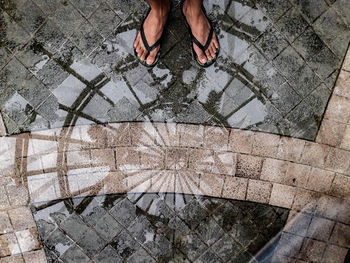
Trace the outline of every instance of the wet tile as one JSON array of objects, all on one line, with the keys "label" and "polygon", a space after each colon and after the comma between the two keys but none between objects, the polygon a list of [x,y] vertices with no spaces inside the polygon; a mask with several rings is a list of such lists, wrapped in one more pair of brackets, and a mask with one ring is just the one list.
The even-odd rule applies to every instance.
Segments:
[{"label": "wet tile", "polygon": [[88,3],[84,2],[86,1],[79,0],[77,0],[73,2],[74,6],[83,13],[85,17],[89,17],[97,8],[98,7],[100,2],[97,0],[93,0]]},{"label": "wet tile", "polygon": [[[15,20],[24,28],[27,32],[32,33],[38,29],[42,24],[47,16],[40,10],[40,8],[31,1],[26,1],[25,3],[18,8],[16,10],[13,15]],[[27,14],[29,13],[30,15]]]},{"label": "wet tile", "polygon": [[129,233],[124,230],[122,233],[117,236],[115,240],[112,244],[112,246],[117,252],[119,256],[125,259],[127,259],[133,255],[140,247],[140,246],[132,237]]},{"label": "wet tile", "polygon": [[37,77],[51,90],[55,89],[57,87],[65,80],[69,77],[69,73],[64,70],[61,66],[54,61],[53,60],[49,60],[37,73]]},{"label": "wet tile", "polygon": [[60,2],[62,1],[58,0],[34,0],[34,1],[44,12],[44,13],[48,14],[52,14],[58,7]]},{"label": "wet tile", "polygon": [[98,30],[103,37],[107,37],[113,30],[113,29],[117,27],[121,21],[121,20],[110,8],[107,4],[103,3],[98,7],[98,9],[90,16],[89,20]]},{"label": "wet tile", "polygon": [[239,244],[236,243],[232,237],[227,234],[225,234],[213,247],[213,248],[220,257],[222,259],[225,261],[229,260],[231,258],[236,255],[241,248]]},{"label": "wet tile", "polygon": [[325,46],[324,42],[321,39],[315,31],[310,27],[292,44],[296,47],[297,50],[304,58],[308,60],[317,55]]},{"label": "wet tile", "polygon": [[206,248],[205,244],[201,241],[197,235],[192,234],[185,237],[183,242],[181,245],[180,250],[184,252],[187,256],[188,258],[193,260],[204,252]]},{"label": "wet tile", "polygon": [[105,240],[107,241],[111,241],[115,236],[121,232],[123,228],[121,226],[111,215],[107,214],[105,214],[97,223],[95,227],[95,229],[100,236]]},{"label": "wet tile", "polygon": [[68,233],[71,238],[76,241],[80,240],[80,239],[85,232],[89,230],[89,228],[78,215],[72,215],[69,217],[60,225],[63,230],[67,233]]},{"label": "wet tile", "polygon": [[66,1],[65,0],[56,11],[53,17],[52,16],[53,21],[57,24],[64,34],[68,36],[71,35],[78,26],[83,23],[84,20],[82,16],[74,7],[70,2]]},{"label": "wet tile", "polygon": [[290,43],[294,42],[295,38],[299,36],[306,28],[308,24],[299,11],[295,8],[292,8],[286,12],[276,24],[277,27],[284,36],[286,36]]},{"label": "wet tile", "polygon": [[48,19],[44,25],[36,32],[35,36],[35,40],[42,45],[43,48],[51,53],[55,53],[63,44],[66,39],[64,35],[59,29],[55,23],[50,19]]},{"label": "wet tile", "polygon": [[251,10],[252,5],[253,7],[253,3],[252,1],[248,1],[243,3],[236,1],[231,1],[227,9],[227,13],[231,18],[239,20],[238,19],[240,18],[246,13]]},{"label": "wet tile", "polygon": [[62,255],[61,259],[65,262],[90,262],[90,261],[89,257],[85,254],[84,253],[78,246],[74,245],[73,245]]},{"label": "wet tile", "polygon": [[289,46],[277,57],[275,58],[274,63],[275,65],[285,77],[289,78],[290,77],[298,70],[304,65],[304,62],[300,56],[294,49]]},{"label": "wet tile", "polygon": [[103,39],[102,37],[92,25],[88,22],[83,22],[74,32],[71,36],[71,38],[73,41],[82,52],[87,55],[91,54],[92,51],[96,48],[102,43]]},{"label": "wet tile", "polygon": [[317,19],[314,24],[314,27],[316,31],[320,36],[326,43],[332,42],[332,38],[333,39],[340,35],[345,33],[348,29],[347,25],[346,25],[336,12],[332,9],[329,9]]},{"label": "wet tile", "polygon": [[271,19],[275,21],[276,20],[289,8],[290,8],[291,4],[288,2],[287,2],[280,0],[276,1],[266,0],[258,0],[257,3],[258,6],[264,10]]},{"label": "wet tile", "polygon": [[131,202],[127,199],[125,199],[112,208],[110,212],[111,212],[112,216],[120,223],[126,227],[129,226],[136,217],[136,209]]},{"label": "wet tile", "polygon": [[325,1],[315,1],[315,0],[304,2],[306,1],[296,0],[291,1],[291,2],[298,6],[298,7],[303,14],[312,22],[321,14],[325,11],[326,11],[328,7]]},{"label": "wet tile", "polygon": [[308,65],[304,64],[300,69],[296,71],[294,75],[289,78],[289,80],[294,90],[300,95],[304,97],[308,95],[309,94],[321,84],[321,80],[320,79]]},{"label": "wet tile", "polygon": [[134,0],[127,2],[121,2],[117,0],[108,0],[108,2],[110,5],[110,6],[114,8],[118,16],[123,19],[127,18],[129,15],[130,14],[136,9],[144,10],[145,4],[136,0]]},{"label": "wet tile", "polygon": [[206,252],[195,261],[196,262],[223,262],[215,253],[209,250]]},{"label": "wet tile", "polygon": [[349,25],[350,19],[349,14],[344,10],[347,10],[349,7],[349,3],[343,0],[339,1],[337,1],[333,6],[342,16],[346,21]]},{"label": "wet tile", "polygon": [[72,106],[73,104],[78,98],[83,91],[85,87],[85,84],[84,84],[79,80],[72,75],[71,75],[65,79],[57,88],[53,90],[53,93],[60,103],[65,105],[68,106]]},{"label": "wet tile", "polygon": [[24,29],[9,16],[5,13],[3,13],[4,24],[6,25],[5,29],[1,32],[0,33],[4,36],[0,42],[1,44],[5,44],[11,51],[16,51],[20,48],[29,40],[30,36]]},{"label": "wet tile", "polygon": [[[30,113],[33,109],[24,98],[17,93],[15,93],[10,100],[9,99],[4,107],[4,112],[14,121],[19,124],[23,124],[24,122],[27,118]],[[6,120],[5,118],[5,122],[6,124]]]},{"label": "wet tile", "polygon": [[107,246],[106,248],[101,251],[102,252],[97,255],[99,256],[96,256],[96,260],[102,262],[114,262],[119,263],[123,262],[121,257],[120,257],[115,249],[110,246]]},{"label": "wet tile", "polygon": [[287,83],[285,83],[282,85],[272,93],[270,100],[283,115],[287,114],[292,109],[298,104],[299,104],[302,99],[302,97],[298,95],[298,94],[292,87],[292,86]]},{"label": "wet tile", "polygon": [[12,56],[11,52],[5,47],[0,47],[0,53],[1,57],[0,62],[0,69],[5,66],[8,61],[9,61],[11,56]]},{"label": "wet tile", "polygon": [[288,46],[288,43],[285,38],[275,27],[271,26],[270,26],[256,42],[261,51],[267,56],[271,59],[275,58],[284,48]]},{"label": "wet tile", "polygon": [[340,66],[340,61],[331,51],[331,50],[325,47],[318,54],[318,55],[313,57],[309,59],[309,63],[311,68],[316,71],[321,79],[325,79],[326,78],[335,70]]},{"label": "wet tile", "polygon": [[95,230],[90,229],[84,233],[81,238],[77,243],[87,254],[87,255],[91,256],[95,255],[103,249],[107,242],[102,239],[97,233]]},{"label": "wet tile", "polygon": [[[323,112],[327,104],[326,99],[330,93],[328,89],[323,85],[321,85],[315,90],[298,105],[286,116],[286,119],[293,122],[295,126],[292,130],[291,134],[294,136],[299,137],[303,134],[302,137],[307,138],[305,137],[312,138],[317,134],[318,126],[320,121],[314,117],[318,116],[322,116],[322,112]],[[313,112],[313,116],[306,114],[306,112]]]},{"label": "wet tile", "polygon": [[36,78],[36,77],[32,76],[24,82],[22,87],[18,92],[18,94],[22,96],[32,107],[37,108],[44,101],[53,94],[44,86],[44,85],[41,81]]}]

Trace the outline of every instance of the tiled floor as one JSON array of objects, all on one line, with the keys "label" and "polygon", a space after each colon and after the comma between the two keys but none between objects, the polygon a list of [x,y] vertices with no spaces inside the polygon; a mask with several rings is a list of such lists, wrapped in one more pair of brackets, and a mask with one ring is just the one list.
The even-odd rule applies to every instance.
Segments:
[{"label": "tiled floor", "polygon": [[[269,241],[273,239],[284,226],[288,216],[288,209],[279,208],[267,205],[199,196],[176,194],[130,194],[126,195],[107,195],[68,199],[59,202],[37,203],[31,206],[42,242],[48,256],[48,262],[93,262],[145,262],[182,262],[216,262],[257,262],[254,257]],[[265,252],[266,261],[269,254]]]},{"label": "tiled floor", "polygon": [[[148,71],[137,63],[131,47],[146,6],[141,0],[0,0],[0,263],[91,262],[140,262],[140,257],[147,262],[245,262],[253,257],[258,261],[268,254],[274,263],[289,262],[343,263],[350,259],[350,51],[340,70],[350,39],[350,2],[346,0],[205,0],[205,6],[216,23],[221,45],[220,60],[208,70],[199,69],[191,59],[188,35],[177,4],[175,4],[162,48],[162,57],[157,67]],[[247,130],[218,127],[212,125],[242,128]],[[107,231],[105,220],[113,222]]]},{"label": "tiled floor", "polygon": [[94,0],[87,4],[83,1],[43,0],[25,0],[17,1],[5,0],[0,2],[1,41],[0,52],[0,109],[9,134],[32,130],[82,124],[122,121],[160,121],[190,123],[201,123],[264,131],[314,140],[350,39],[349,22],[350,5],[348,0],[289,0],[205,1],[205,6],[216,23],[221,46],[221,54],[217,64],[206,70],[198,69],[191,57],[189,39],[178,5],[174,7],[162,48],[162,57],[158,66],[151,70],[141,67],[133,55],[132,44],[146,8],[145,2],[141,1]]}]

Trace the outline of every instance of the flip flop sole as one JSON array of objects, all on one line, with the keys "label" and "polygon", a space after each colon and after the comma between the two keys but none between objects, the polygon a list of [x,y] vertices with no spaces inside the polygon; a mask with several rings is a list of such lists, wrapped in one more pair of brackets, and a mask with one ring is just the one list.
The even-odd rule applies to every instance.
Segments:
[{"label": "flip flop sole", "polygon": [[135,47],[134,50],[134,54],[135,56],[142,65],[148,68],[152,68],[155,67],[159,60],[160,56],[160,49],[158,52],[154,61],[151,65],[147,64],[146,59],[145,60],[141,60],[138,56]]},{"label": "flip flop sole", "polygon": [[215,63],[217,59],[220,52],[220,48],[218,48],[215,54],[215,57],[212,59],[203,64],[203,63],[200,62],[198,56],[196,52],[194,50],[192,45],[192,53],[193,57],[196,62],[200,67],[205,68],[209,67]]}]

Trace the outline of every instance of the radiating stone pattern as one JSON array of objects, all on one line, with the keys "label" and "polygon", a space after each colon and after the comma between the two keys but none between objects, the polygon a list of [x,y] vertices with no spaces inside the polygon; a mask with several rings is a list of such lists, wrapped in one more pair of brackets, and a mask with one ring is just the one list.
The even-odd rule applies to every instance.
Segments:
[{"label": "radiating stone pattern", "polygon": [[241,0],[205,1],[205,6],[218,25],[221,53],[218,63],[206,70],[199,69],[191,58],[189,38],[179,8],[175,6],[165,34],[165,41],[162,46],[162,57],[158,66],[151,70],[142,67],[133,55],[132,44],[147,6],[143,1],[93,0],[87,4],[83,1],[53,0],[7,0],[0,2],[0,86],[0,108],[8,133],[81,124],[121,121],[173,121],[177,122],[217,124],[232,127],[264,131],[308,139],[315,139],[316,133],[349,42],[350,5],[348,0]]},{"label": "radiating stone pattern", "polygon": [[137,194],[96,196],[55,201],[48,203],[37,203],[32,206],[32,210],[45,251],[49,262],[216,262],[255,262],[254,255],[282,229],[288,216],[289,210],[266,205],[240,201],[229,201],[222,199],[191,195],[169,194]]}]

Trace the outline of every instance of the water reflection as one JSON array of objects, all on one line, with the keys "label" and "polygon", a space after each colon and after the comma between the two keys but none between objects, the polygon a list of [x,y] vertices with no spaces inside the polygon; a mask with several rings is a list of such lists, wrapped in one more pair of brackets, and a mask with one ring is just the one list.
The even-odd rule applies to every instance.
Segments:
[{"label": "water reflection", "polygon": [[[78,254],[86,259],[90,258],[96,262],[140,262],[146,260],[150,262],[229,262],[256,262],[254,256],[257,251],[284,226],[289,210],[258,204],[198,196],[175,194],[140,194],[97,196],[69,199],[47,203],[38,203],[31,206],[38,226],[40,235],[50,262],[54,262],[58,258],[70,262]],[[80,246],[79,250],[69,253],[76,244]],[[95,240],[86,240],[93,237]]]},{"label": "water reflection", "polygon": [[[118,123],[105,125],[80,126],[1,138],[2,151],[0,155],[3,182],[9,181],[28,190],[31,203],[35,203],[35,215],[40,232],[41,238],[48,250],[46,255],[54,259],[64,256],[66,261],[75,256],[91,258],[93,254],[106,249],[104,253],[124,257],[149,255],[151,249],[162,249],[152,244],[158,242],[170,245],[163,249],[169,252],[151,255],[154,260],[167,254],[165,262],[171,257],[175,263],[196,260],[200,262],[225,261],[228,251],[240,251],[230,237],[239,239],[243,250],[251,246],[248,257],[244,252],[244,260],[236,262],[247,262],[253,256],[258,260],[274,257],[276,262],[284,262],[289,258],[297,258],[309,262],[321,262],[320,250],[325,251],[323,258],[337,255],[337,262],[342,262],[349,247],[349,215],[350,207],[345,190],[332,187],[310,190],[309,184],[287,180],[276,183],[277,177],[270,181],[266,181],[266,172],[261,177],[261,170],[266,171],[268,165],[283,161],[233,152],[229,143],[230,134],[253,136],[252,132],[228,130],[210,126],[150,123]],[[129,236],[133,230],[123,233],[122,237],[114,239],[120,229],[119,224],[133,221],[127,218],[116,219],[129,209],[147,211],[146,219],[162,218],[163,202],[182,220],[189,220],[180,216],[186,212],[186,216],[200,216],[201,220],[185,221],[189,229],[197,229],[196,235],[190,234],[169,240],[169,244],[146,229],[136,229],[134,233],[140,233],[138,243]],[[83,224],[86,217],[93,225],[122,199],[126,200],[112,218],[118,222],[115,226],[105,223],[116,233],[112,238],[108,231],[81,229],[86,235],[84,243],[79,243],[82,233],[77,233],[77,238],[69,236],[73,222],[66,218],[76,215],[71,219]],[[195,238],[212,225],[218,224],[230,234],[220,236],[230,249],[225,250],[226,245],[214,247],[216,243],[210,238],[209,243],[203,244]],[[201,209],[211,210],[223,203],[222,211],[211,220]],[[102,240],[106,240],[106,247],[96,246],[86,240],[95,240],[95,233]],[[168,226],[179,227],[177,218],[167,221]],[[235,211],[242,205],[252,207],[251,213],[243,209]],[[145,217],[140,217],[135,226],[145,224]],[[139,246],[141,251],[129,251],[128,246]],[[232,230],[232,221],[240,224],[239,229]],[[59,228],[64,221],[68,225],[66,230]],[[84,253],[79,249],[83,244],[89,252]],[[192,251],[192,246],[198,246],[199,253]],[[154,223],[159,228],[155,233],[162,233],[162,227]],[[302,166],[307,171],[305,165],[294,163],[293,167]],[[261,234],[267,229],[271,229],[271,234]],[[171,249],[179,247],[181,252],[176,253]],[[268,221],[271,215],[275,220]],[[253,234],[245,231],[258,231]],[[276,204],[285,208],[276,208]],[[282,211],[274,215],[274,211]],[[288,174],[293,177],[298,175]]]}]

